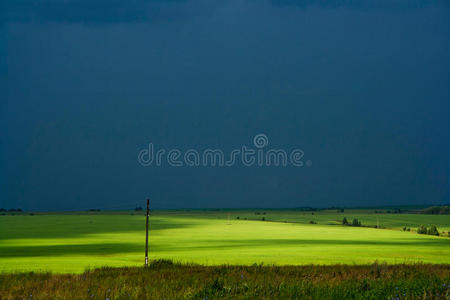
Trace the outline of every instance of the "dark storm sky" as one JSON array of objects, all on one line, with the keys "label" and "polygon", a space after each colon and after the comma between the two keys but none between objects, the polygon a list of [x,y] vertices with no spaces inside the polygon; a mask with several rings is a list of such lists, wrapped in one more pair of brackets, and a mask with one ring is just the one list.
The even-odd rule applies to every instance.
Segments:
[{"label": "dark storm sky", "polygon": [[[0,135],[0,207],[34,209],[130,208],[150,195],[156,208],[337,206],[450,203],[450,5],[448,1],[373,0],[359,1],[306,1],[284,0],[262,1],[209,1],[5,0],[0,7]],[[265,132],[271,147],[284,149],[301,148],[313,165],[309,167],[200,167],[140,166],[137,161],[138,152],[151,142],[158,148],[198,149],[219,148],[225,151],[252,144],[252,137]]]}]

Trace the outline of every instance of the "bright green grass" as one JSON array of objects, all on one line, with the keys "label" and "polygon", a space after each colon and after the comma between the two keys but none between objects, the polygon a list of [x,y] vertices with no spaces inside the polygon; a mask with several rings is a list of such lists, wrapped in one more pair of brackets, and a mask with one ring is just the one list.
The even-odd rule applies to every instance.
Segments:
[{"label": "bright green grass", "polygon": [[440,231],[448,232],[450,229],[450,215],[444,215],[408,214],[405,213],[399,214],[374,214],[374,210],[362,209],[347,209],[342,213],[337,213],[336,210],[329,210],[313,212],[307,212],[288,210],[270,210],[258,209],[260,210],[220,211],[176,211],[172,212],[168,211],[161,212],[162,215],[167,215],[174,214],[178,216],[186,216],[206,218],[227,219],[236,219],[238,216],[241,220],[246,218],[249,220],[261,220],[264,216],[265,220],[281,222],[284,221],[308,224],[310,221],[314,221],[321,225],[340,225],[345,216],[350,223],[355,218],[361,221],[363,225],[374,226],[378,224],[381,228],[400,229],[406,227],[415,230],[421,225],[429,226],[436,225]]},{"label": "bright green grass", "polygon": [[[342,215],[332,214],[318,214],[301,217],[299,213],[268,212],[264,217],[268,220],[282,220],[295,221],[299,219],[309,220],[315,217],[319,224],[315,225],[278,222],[267,222],[251,220],[236,220],[236,215],[244,216],[263,217],[249,212],[213,213],[156,213],[151,216],[150,249],[150,259],[159,258],[167,258],[182,262],[192,262],[204,264],[251,264],[255,263],[276,264],[356,264],[371,263],[375,261],[393,263],[413,262],[450,263],[450,239],[394,230],[324,225],[340,219]],[[143,264],[145,219],[142,215],[111,214],[101,215],[60,215],[0,216],[0,272],[27,271],[82,272],[86,267],[113,266],[137,266]],[[408,219],[413,225],[414,217],[425,217],[428,223],[441,223],[448,228],[449,219],[434,218],[439,216],[411,215],[383,215],[378,218],[391,222],[392,227],[399,227]],[[400,221],[388,218],[405,218]]]}]

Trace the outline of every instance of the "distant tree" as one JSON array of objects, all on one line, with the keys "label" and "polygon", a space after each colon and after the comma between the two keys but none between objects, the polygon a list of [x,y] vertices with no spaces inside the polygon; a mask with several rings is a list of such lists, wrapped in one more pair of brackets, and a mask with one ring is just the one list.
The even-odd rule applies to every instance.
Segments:
[{"label": "distant tree", "polygon": [[420,234],[427,234],[427,228],[423,225],[422,225],[417,229],[417,233]]},{"label": "distant tree", "polygon": [[434,225],[433,225],[429,228],[431,229],[428,229],[427,233],[428,235],[432,235],[439,236],[439,233],[437,227]]},{"label": "distant tree", "polygon": [[406,225],[404,228],[403,226],[403,231],[406,231],[407,230]]},{"label": "distant tree", "polygon": [[262,217],[262,221],[265,221],[265,217]]},{"label": "distant tree", "polygon": [[318,223],[312,220],[308,223],[311,224],[316,224]]},{"label": "distant tree", "polygon": [[239,220],[241,218],[238,216],[235,218]]},{"label": "distant tree", "polygon": [[348,225],[349,224],[345,216],[342,221],[342,225]]},{"label": "distant tree", "polygon": [[361,222],[357,219],[355,219],[357,218],[353,219],[352,224],[352,226],[358,227],[361,226]]},{"label": "distant tree", "polygon": [[0,208],[0,212],[6,212],[7,210],[3,208]]},{"label": "distant tree", "polygon": [[135,211],[141,211],[144,209],[141,207],[137,207],[136,206]]}]

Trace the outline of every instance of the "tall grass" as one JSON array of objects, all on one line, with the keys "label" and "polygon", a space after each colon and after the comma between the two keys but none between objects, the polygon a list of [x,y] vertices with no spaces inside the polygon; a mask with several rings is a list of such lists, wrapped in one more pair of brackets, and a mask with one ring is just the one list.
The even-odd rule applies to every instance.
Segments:
[{"label": "tall grass", "polygon": [[0,275],[0,299],[212,299],[390,299],[448,299],[450,295],[450,265],[417,264],[413,265],[389,265],[381,264],[351,266],[347,265],[319,266],[266,266],[262,265],[246,266],[207,266],[183,264],[176,264],[166,260],[152,261],[150,267],[106,268],[88,270],[81,274],[21,273]]}]

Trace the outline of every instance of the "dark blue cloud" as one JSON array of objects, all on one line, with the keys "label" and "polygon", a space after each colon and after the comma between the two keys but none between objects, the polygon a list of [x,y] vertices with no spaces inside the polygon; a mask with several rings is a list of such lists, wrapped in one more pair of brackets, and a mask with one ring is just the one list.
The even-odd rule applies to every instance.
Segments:
[{"label": "dark blue cloud", "polygon": [[163,20],[169,21],[184,17],[188,13],[194,13],[189,8],[186,0],[171,0],[167,1],[149,0],[122,1],[116,0],[109,1],[101,0],[80,0],[58,1],[28,1],[4,1],[2,11],[3,21],[14,21],[27,22],[31,21],[44,22],[87,23],[99,24],[104,23],[152,22]]},{"label": "dark blue cloud", "polygon": [[[267,2],[253,1],[111,2],[97,1],[2,1],[0,36],[1,91],[0,108],[0,206],[34,209],[59,209],[122,206],[131,207],[150,194],[159,207],[187,207],[312,206],[440,203],[448,201],[450,177],[450,12],[444,2],[390,1],[339,1]],[[290,149],[300,147],[314,164],[309,168],[237,167],[231,168],[144,168],[137,163],[137,153],[150,142],[161,148],[199,149],[222,148],[227,151],[251,143],[254,134],[267,133],[270,147]]]},{"label": "dark blue cloud", "polygon": [[361,11],[370,12],[390,11],[403,13],[410,10],[413,10],[435,5],[437,4],[442,5],[448,5],[448,1],[442,0],[429,0],[419,1],[397,0],[366,0],[362,1],[352,0],[270,0],[276,6],[293,6],[306,8],[307,7],[319,7],[325,9],[335,9],[339,8],[350,9]]}]

